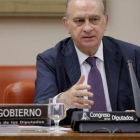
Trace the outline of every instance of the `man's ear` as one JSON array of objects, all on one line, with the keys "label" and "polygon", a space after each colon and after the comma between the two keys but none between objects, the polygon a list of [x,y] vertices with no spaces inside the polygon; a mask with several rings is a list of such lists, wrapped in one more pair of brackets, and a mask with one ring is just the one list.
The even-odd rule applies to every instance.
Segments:
[{"label": "man's ear", "polygon": [[106,31],[107,27],[109,18],[108,12],[105,16],[105,23],[106,21],[105,26],[106,26],[105,29]]},{"label": "man's ear", "polygon": [[68,32],[69,33],[70,33],[69,30],[69,25],[67,20],[66,17],[63,17],[62,20],[63,25],[65,26]]}]

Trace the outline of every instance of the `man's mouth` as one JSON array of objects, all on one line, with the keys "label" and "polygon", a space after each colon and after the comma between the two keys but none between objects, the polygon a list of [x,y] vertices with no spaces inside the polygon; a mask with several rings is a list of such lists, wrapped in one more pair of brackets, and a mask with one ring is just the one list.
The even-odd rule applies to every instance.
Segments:
[{"label": "man's mouth", "polygon": [[81,38],[85,39],[89,40],[87,39],[92,39],[96,37],[94,36],[85,36]]}]

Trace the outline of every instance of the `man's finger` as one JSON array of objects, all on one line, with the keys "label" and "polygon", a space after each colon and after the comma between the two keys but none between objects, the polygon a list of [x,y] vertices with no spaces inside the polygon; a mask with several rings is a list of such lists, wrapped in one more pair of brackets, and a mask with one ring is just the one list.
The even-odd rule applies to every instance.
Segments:
[{"label": "man's finger", "polygon": [[74,92],[75,96],[80,97],[84,97],[85,96],[89,97],[93,97],[93,93],[91,92],[79,90],[79,91],[75,93]]},{"label": "man's finger", "polygon": [[82,98],[78,98],[76,101],[76,103],[78,103],[82,105],[86,104],[91,105],[95,104],[94,103],[94,101]]},{"label": "man's finger", "polygon": [[92,87],[89,85],[80,84],[76,86],[75,89],[78,90],[88,90]]},{"label": "man's finger", "polygon": [[135,110],[125,110],[125,112],[135,112]]},{"label": "man's finger", "polygon": [[84,104],[74,103],[74,108],[83,109],[90,109],[91,107],[92,106]]}]

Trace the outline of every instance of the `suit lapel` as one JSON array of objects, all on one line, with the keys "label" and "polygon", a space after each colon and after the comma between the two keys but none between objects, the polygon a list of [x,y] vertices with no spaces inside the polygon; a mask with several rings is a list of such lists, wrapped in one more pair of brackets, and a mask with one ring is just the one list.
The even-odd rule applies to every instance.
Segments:
[{"label": "suit lapel", "polygon": [[62,62],[65,68],[70,81],[73,86],[79,79],[81,74],[79,62],[77,55],[72,39],[70,39],[64,48],[62,52],[63,56],[62,58]]},{"label": "suit lapel", "polygon": [[120,72],[121,68],[122,55],[118,53],[118,48],[107,39],[105,38],[103,38],[103,42],[104,50],[103,49],[104,55],[105,69],[107,81],[108,86],[109,94],[112,110],[115,111],[117,110],[117,95],[118,91],[119,77]]}]

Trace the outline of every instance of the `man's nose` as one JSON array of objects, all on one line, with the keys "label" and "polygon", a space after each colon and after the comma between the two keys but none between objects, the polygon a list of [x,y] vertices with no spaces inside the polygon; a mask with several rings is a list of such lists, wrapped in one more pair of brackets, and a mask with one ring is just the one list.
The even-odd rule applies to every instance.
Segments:
[{"label": "man's nose", "polygon": [[83,28],[83,31],[86,32],[91,32],[93,29],[92,25],[93,26],[88,20],[86,23],[85,21],[85,24]]}]

